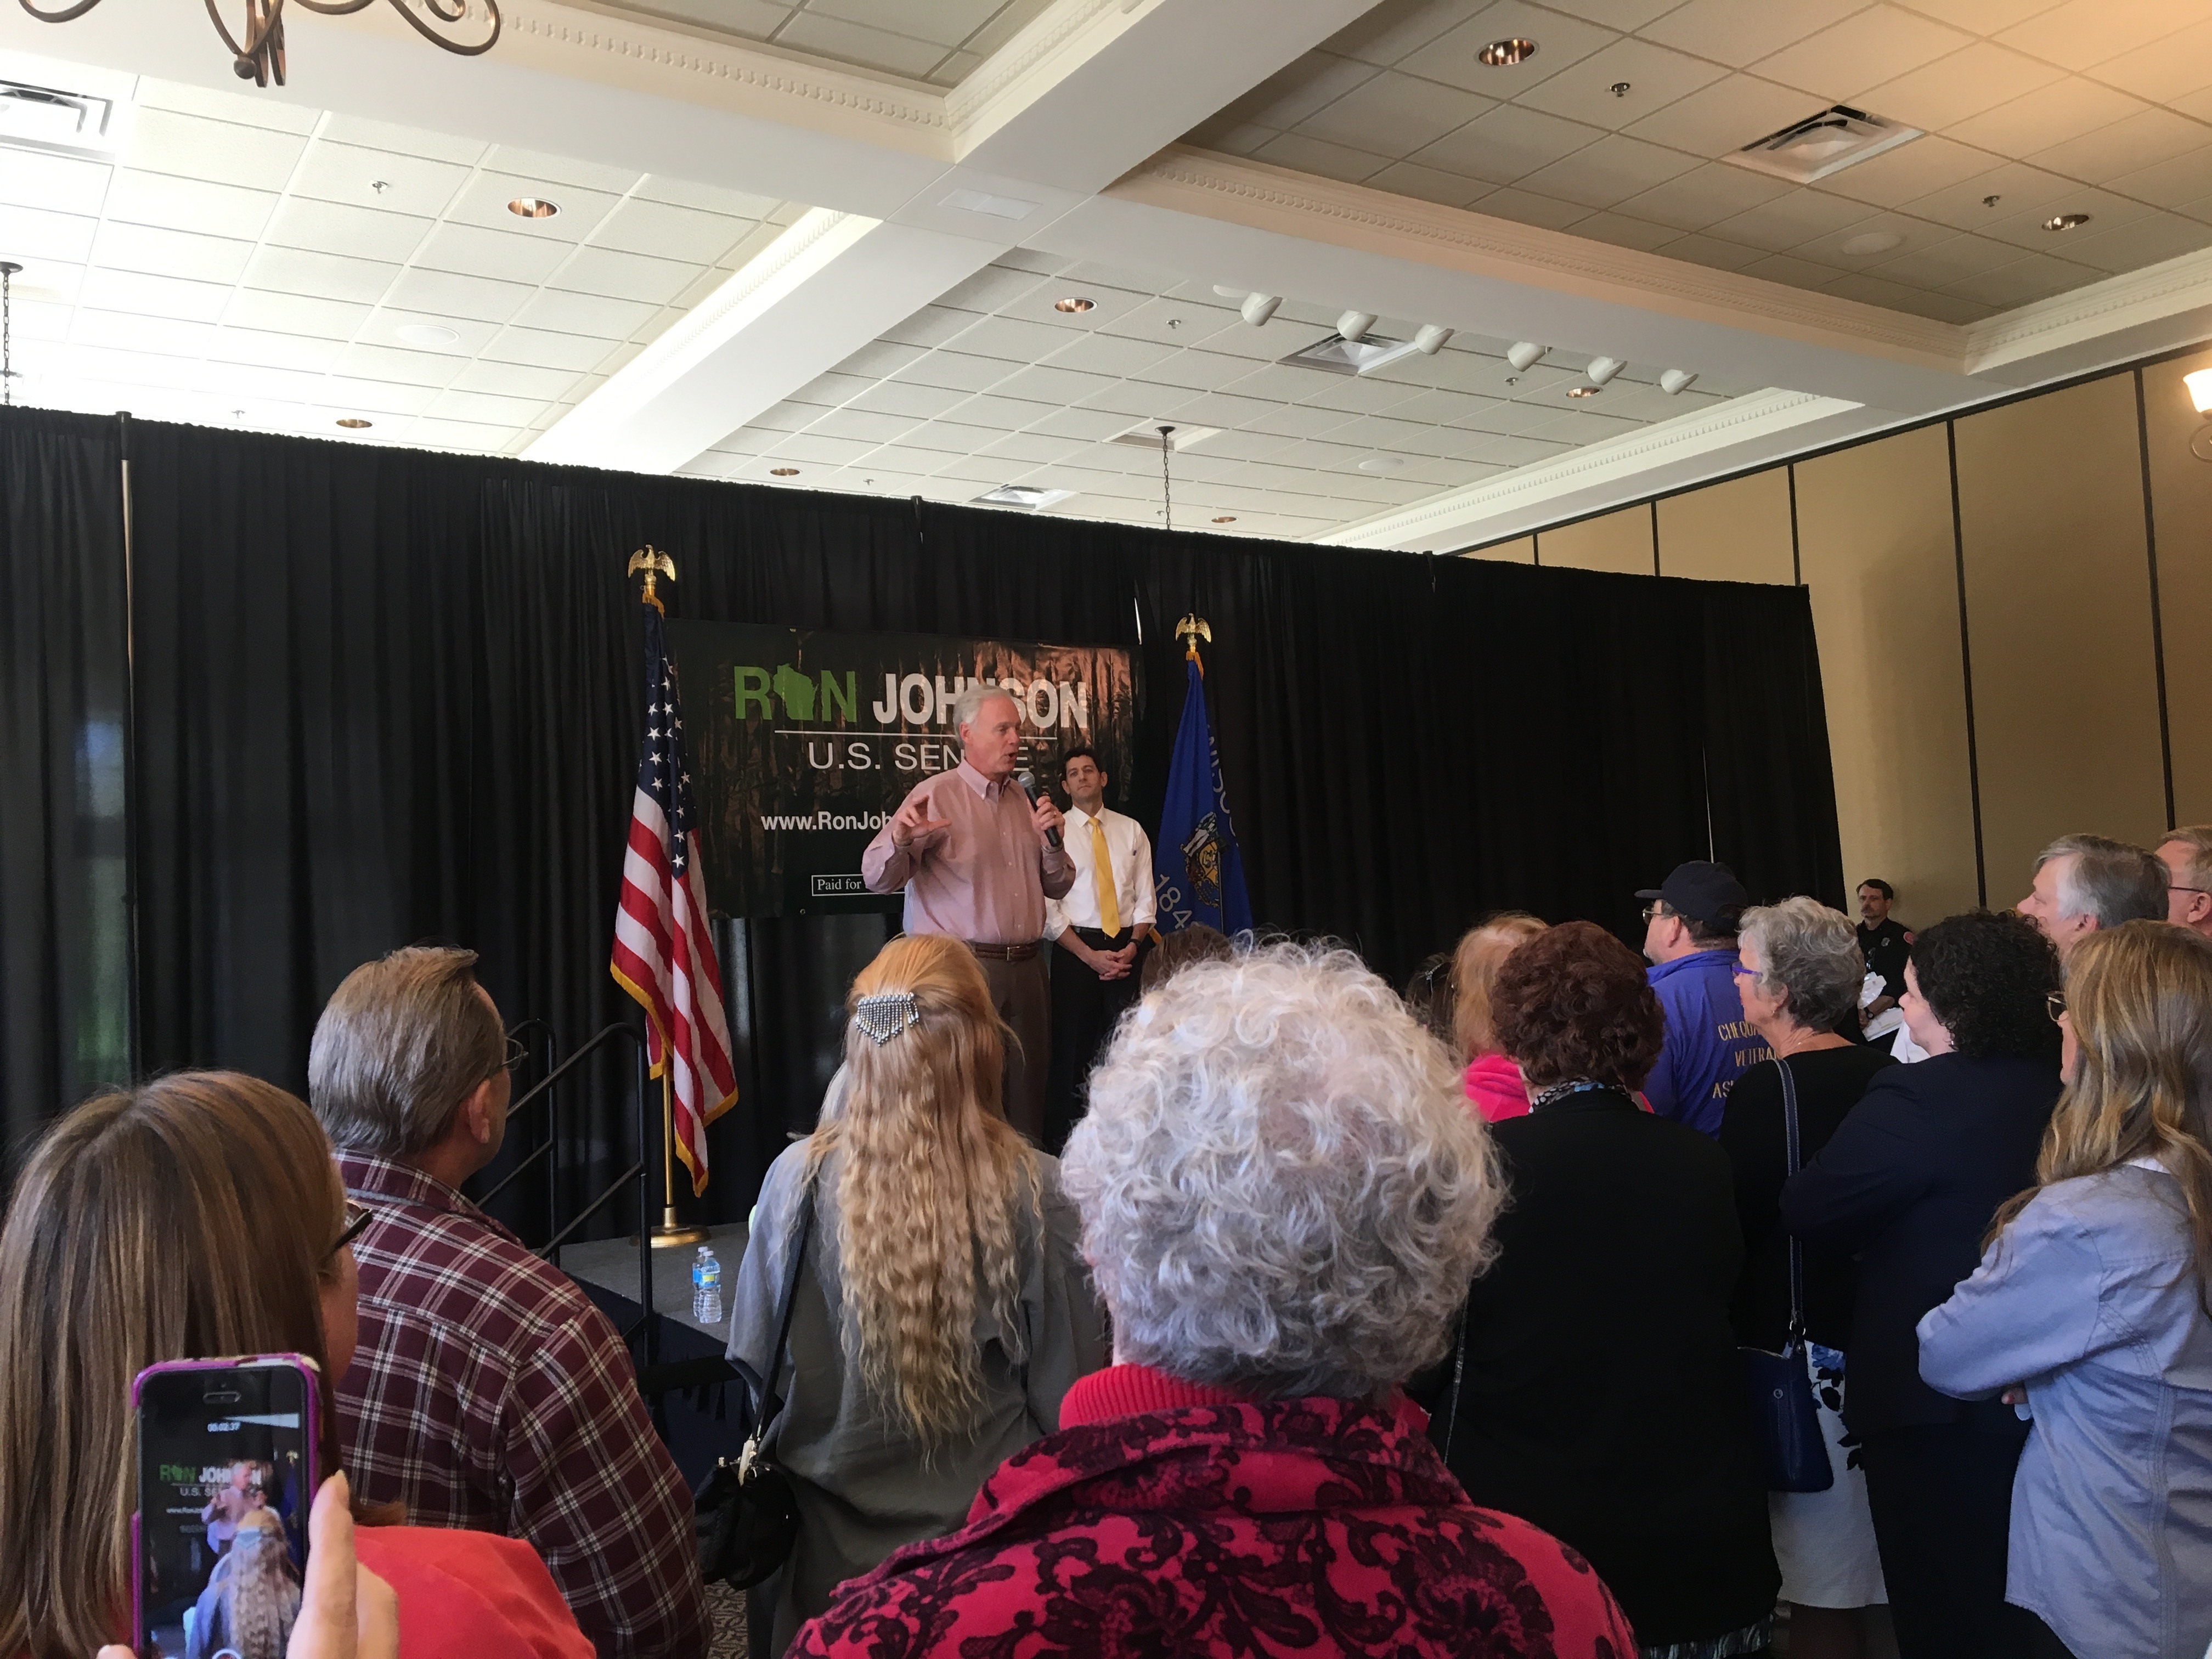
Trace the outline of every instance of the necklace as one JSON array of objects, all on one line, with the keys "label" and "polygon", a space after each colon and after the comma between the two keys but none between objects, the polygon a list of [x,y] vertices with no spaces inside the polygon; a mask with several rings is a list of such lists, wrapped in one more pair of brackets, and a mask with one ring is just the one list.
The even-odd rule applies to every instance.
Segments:
[{"label": "necklace", "polygon": [[1529,1097],[1532,1113],[1574,1095],[1607,1089],[1613,1085],[1589,1079],[1567,1079],[1548,1086]]}]

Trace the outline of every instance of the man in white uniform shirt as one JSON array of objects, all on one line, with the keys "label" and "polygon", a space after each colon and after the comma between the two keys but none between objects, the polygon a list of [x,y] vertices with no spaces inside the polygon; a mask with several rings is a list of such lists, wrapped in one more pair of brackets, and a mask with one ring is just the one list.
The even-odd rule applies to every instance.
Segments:
[{"label": "man in white uniform shirt", "polygon": [[1052,952],[1052,1046],[1044,1146],[1056,1155],[1085,1108],[1087,1079],[1104,1041],[1124,1010],[1137,999],[1137,960],[1142,944],[1154,933],[1155,903],[1151,842],[1137,822],[1103,805],[1109,778],[1091,746],[1080,744],[1062,755],[1062,780],[1072,804],[1065,823],[1065,850],[1076,868],[1066,894],[1047,901],[1046,937],[1060,947]]}]

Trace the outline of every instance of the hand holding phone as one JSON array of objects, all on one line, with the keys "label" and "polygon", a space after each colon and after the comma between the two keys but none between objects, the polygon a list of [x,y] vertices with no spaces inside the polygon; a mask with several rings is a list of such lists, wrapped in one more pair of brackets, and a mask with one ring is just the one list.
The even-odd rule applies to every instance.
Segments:
[{"label": "hand holding phone", "polygon": [[[349,1484],[342,1472],[324,1481],[313,1506],[309,1525],[310,1553],[303,1597],[284,1659],[398,1659],[398,1633],[396,1597],[389,1583],[356,1563]],[[129,1649],[118,1644],[101,1648],[97,1659],[134,1659]]]}]

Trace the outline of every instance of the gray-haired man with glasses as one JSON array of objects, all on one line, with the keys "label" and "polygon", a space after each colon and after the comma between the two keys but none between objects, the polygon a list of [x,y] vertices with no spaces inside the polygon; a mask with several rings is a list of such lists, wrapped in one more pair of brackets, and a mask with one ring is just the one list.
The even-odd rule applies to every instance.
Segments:
[{"label": "gray-haired man with glasses", "polygon": [[2212,825],[2183,826],[2169,830],[2157,849],[2157,855],[2169,871],[2166,921],[2212,937]]}]

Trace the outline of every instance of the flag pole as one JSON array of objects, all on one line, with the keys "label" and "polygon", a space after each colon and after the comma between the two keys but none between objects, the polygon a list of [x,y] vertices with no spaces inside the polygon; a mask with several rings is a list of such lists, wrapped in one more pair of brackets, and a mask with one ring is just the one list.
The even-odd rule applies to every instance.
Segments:
[{"label": "flag pole", "polygon": [[708,1243],[712,1236],[706,1227],[684,1224],[678,1216],[673,1175],[672,1064],[662,1073],[664,1179],[664,1216],[662,1223],[651,1231],[651,1245],[657,1249],[676,1248]]}]

